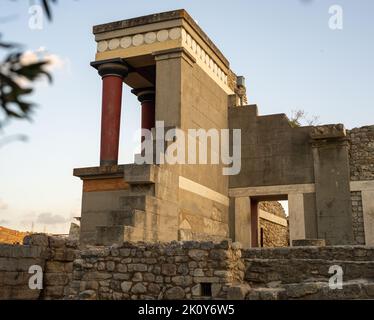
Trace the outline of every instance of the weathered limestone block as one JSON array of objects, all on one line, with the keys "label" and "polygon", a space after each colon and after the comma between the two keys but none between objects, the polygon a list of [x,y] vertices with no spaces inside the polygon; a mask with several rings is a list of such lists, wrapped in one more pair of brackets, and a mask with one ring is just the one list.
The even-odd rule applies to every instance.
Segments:
[{"label": "weathered limestone block", "polygon": [[251,289],[249,285],[247,284],[242,284],[234,286],[228,288],[227,293],[227,299],[230,300],[244,300],[247,295],[250,291]]},{"label": "weathered limestone block", "polygon": [[208,252],[204,250],[194,249],[190,250],[189,250],[188,254],[190,258],[191,258],[196,261],[200,261],[207,257],[208,256]]},{"label": "weathered limestone block", "polygon": [[185,293],[183,289],[180,287],[175,287],[168,289],[165,293],[165,297],[163,297],[167,300],[180,300],[184,298],[185,297]]},{"label": "weathered limestone block", "polygon": [[45,276],[45,284],[48,286],[63,286],[68,284],[69,280],[69,278],[67,274],[63,273],[46,273]]},{"label": "weathered limestone block", "polygon": [[171,276],[176,275],[176,271],[177,271],[176,265],[172,264],[163,264],[162,267],[162,274],[167,276]]},{"label": "weathered limestone block", "polygon": [[79,299],[84,300],[96,300],[97,296],[97,293],[93,290],[88,290],[81,292],[79,295]]},{"label": "weathered limestone block", "polygon": [[38,246],[47,247],[49,246],[49,239],[47,235],[45,234],[33,234],[25,237],[23,241],[23,244],[26,245]]},{"label": "weathered limestone block", "polygon": [[129,281],[125,281],[121,283],[121,288],[124,293],[128,293],[129,292],[131,288],[133,283]]},{"label": "weathered limestone block", "polygon": [[146,293],[147,290],[145,286],[141,283],[137,283],[132,287],[131,292],[135,294],[141,294]]}]

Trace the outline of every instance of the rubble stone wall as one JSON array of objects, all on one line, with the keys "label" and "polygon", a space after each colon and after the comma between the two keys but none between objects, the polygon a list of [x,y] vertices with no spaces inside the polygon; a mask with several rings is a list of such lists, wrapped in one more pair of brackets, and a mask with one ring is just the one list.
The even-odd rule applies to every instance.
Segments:
[{"label": "rubble stone wall", "polygon": [[289,247],[289,234],[288,227],[269,221],[265,219],[260,218],[259,225],[260,223],[260,232],[262,232],[262,246],[266,248],[277,247]]},{"label": "rubble stone wall", "polygon": [[[222,299],[226,298],[230,287],[243,281],[244,273],[244,265],[241,259],[241,245],[230,241],[223,241],[219,243],[190,241],[184,242],[160,243],[125,243],[121,246],[87,247],[79,250],[77,242],[62,238],[50,237],[43,235],[33,235],[25,238],[24,245],[0,245],[0,299],[161,299],[199,299],[209,298]],[[33,290],[29,288],[29,280],[32,275],[27,272],[32,265],[39,265],[43,271],[43,290]]]},{"label": "rubble stone wall", "polygon": [[353,228],[354,240],[355,244],[362,245],[366,244],[365,243],[365,239],[364,222],[363,211],[362,196],[360,191],[356,191],[358,192],[351,192],[352,214],[352,224]]},{"label": "rubble stone wall", "polygon": [[[264,300],[273,299],[277,300],[300,299],[374,299],[374,247],[360,246],[334,246],[332,247],[299,247],[264,249],[250,249],[242,251],[242,256],[246,266],[245,281],[252,287],[245,299]],[[341,289],[334,289],[329,286],[330,278],[338,273],[341,277],[342,285]]]},{"label": "rubble stone wall", "polygon": [[351,181],[361,181],[374,180],[374,126],[364,126],[366,127],[356,128],[347,131],[347,135],[350,139],[350,151],[349,153],[350,159]]},{"label": "rubble stone wall", "polygon": [[[374,247],[360,246],[265,248],[249,249],[243,250],[238,242],[223,241],[219,243],[194,241],[163,243],[128,243],[112,246],[79,248],[76,242],[61,238],[48,237],[44,235],[33,235],[25,238],[24,245],[0,245],[0,299],[133,299],[320,299],[374,299]],[[43,270],[43,290],[31,290],[28,285],[31,275],[28,268],[38,264]],[[342,290],[331,290],[328,285],[331,275],[331,267],[341,267],[344,286]]]},{"label": "rubble stone wall", "polygon": [[[374,126],[366,126],[359,128],[355,128],[351,130],[347,130],[347,135],[350,140],[349,158],[350,164],[351,181],[365,181],[374,180]],[[352,212],[352,219],[354,238],[355,243],[360,245],[365,243],[365,238],[364,223],[362,197],[361,192],[357,191],[351,192]]]},{"label": "rubble stone wall", "polygon": [[226,297],[228,287],[235,283],[241,282],[244,274],[244,264],[242,263],[240,247],[227,241],[216,244],[209,242],[195,242],[191,242],[163,244],[140,243],[136,244],[126,243],[122,246],[116,247],[91,248],[81,251],[79,259],[75,260],[73,276],[69,298],[74,299],[183,299],[205,298],[200,284],[209,285],[211,292],[211,296],[218,299]]}]

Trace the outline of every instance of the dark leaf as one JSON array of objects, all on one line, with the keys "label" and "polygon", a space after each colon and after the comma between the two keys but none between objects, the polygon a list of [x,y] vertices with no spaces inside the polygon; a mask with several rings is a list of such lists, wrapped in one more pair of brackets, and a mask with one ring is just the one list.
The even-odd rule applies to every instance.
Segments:
[{"label": "dark leaf", "polygon": [[41,0],[42,4],[43,7],[49,21],[53,20],[52,19],[52,15],[50,7],[50,2],[55,3],[57,3],[57,0]]},{"label": "dark leaf", "polygon": [[35,63],[23,66],[17,69],[14,69],[13,72],[20,76],[22,76],[26,78],[31,81],[33,81],[40,77],[42,75],[46,75],[48,79],[51,83],[52,79],[52,78],[50,74],[44,70],[43,71],[43,66],[44,66],[49,63],[45,61]]}]

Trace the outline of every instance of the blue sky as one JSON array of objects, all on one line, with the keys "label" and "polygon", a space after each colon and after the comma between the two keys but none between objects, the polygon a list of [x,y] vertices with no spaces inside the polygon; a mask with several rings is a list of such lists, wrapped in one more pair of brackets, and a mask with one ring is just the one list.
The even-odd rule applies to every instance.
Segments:
[{"label": "blue sky", "polygon": [[[98,165],[100,126],[101,82],[95,70],[88,65],[93,60],[96,48],[92,32],[92,25],[154,13],[182,8],[186,9],[228,58],[234,71],[246,77],[249,102],[258,104],[260,114],[281,113],[291,114],[291,110],[303,109],[311,115],[318,115],[321,123],[344,123],[348,129],[374,123],[374,42],[374,0],[353,1],[345,0],[273,0],[191,1],[109,0],[104,1],[70,0],[59,1],[53,8],[53,23],[44,22],[43,30],[31,30],[28,25],[30,16],[28,11],[32,1],[20,0],[14,1],[2,0],[0,4],[0,30],[4,39],[24,43],[25,49],[36,50],[41,47],[60,58],[61,65],[55,68],[53,85],[49,86],[44,82],[39,84],[33,98],[38,104],[33,123],[25,122],[13,122],[5,128],[4,136],[20,133],[28,135],[28,143],[14,142],[0,148],[0,225],[26,230],[34,223],[34,231],[67,232],[70,218],[80,214],[81,182],[71,175],[73,168]],[[140,122],[140,109],[136,99],[126,87],[124,91],[120,153],[120,163],[132,162],[138,141],[133,138]],[[328,26],[330,5],[339,4],[343,9],[343,30],[331,30]]]}]

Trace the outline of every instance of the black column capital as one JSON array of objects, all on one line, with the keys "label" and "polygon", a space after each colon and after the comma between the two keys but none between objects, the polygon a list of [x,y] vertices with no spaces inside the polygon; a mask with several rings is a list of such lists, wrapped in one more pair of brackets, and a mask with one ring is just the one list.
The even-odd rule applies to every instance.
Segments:
[{"label": "black column capital", "polygon": [[139,101],[140,102],[142,103],[148,101],[155,101],[155,89],[154,87],[151,87],[147,88],[133,89],[131,92],[137,96]]},{"label": "black column capital", "polygon": [[96,61],[90,63],[91,66],[98,70],[98,72],[101,77],[112,76],[116,76],[124,78],[128,75],[130,68],[123,58],[116,58],[115,59],[111,59]]}]

